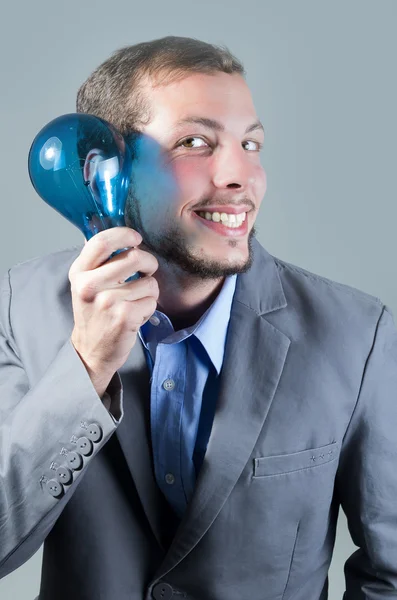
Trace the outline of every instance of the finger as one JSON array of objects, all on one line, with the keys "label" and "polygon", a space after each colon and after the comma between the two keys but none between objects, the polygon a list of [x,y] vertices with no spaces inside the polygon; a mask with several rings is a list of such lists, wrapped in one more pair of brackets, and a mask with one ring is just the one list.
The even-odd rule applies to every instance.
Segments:
[{"label": "finger", "polygon": [[74,262],[69,272],[88,271],[97,268],[107,261],[114,252],[123,248],[137,247],[142,241],[142,237],[138,232],[131,228],[127,227],[113,227],[102,231],[92,237],[85,245],[80,254]]},{"label": "finger", "polygon": [[157,302],[159,295],[159,289],[158,284],[155,278],[151,276],[146,276],[118,288],[106,289],[97,295],[96,300],[101,306],[101,308],[106,309],[123,302],[133,303],[144,298],[150,298]]},{"label": "finger", "polygon": [[131,310],[127,324],[128,330],[137,332],[140,327],[153,315],[157,307],[157,303],[153,297],[146,297],[144,298],[138,299],[133,302],[133,310]]},{"label": "finger", "polygon": [[158,270],[158,263],[156,258],[151,254],[138,248],[133,248],[122,252],[111,259],[99,267],[81,274],[85,283],[85,287],[89,288],[88,293],[90,297],[94,294],[107,289],[124,288],[140,280],[124,283],[134,272],[139,272],[145,275],[151,276]]}]

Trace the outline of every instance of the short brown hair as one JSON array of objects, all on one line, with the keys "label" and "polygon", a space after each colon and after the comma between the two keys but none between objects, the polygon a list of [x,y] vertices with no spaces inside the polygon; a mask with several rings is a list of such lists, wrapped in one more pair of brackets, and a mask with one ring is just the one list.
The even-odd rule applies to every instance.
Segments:
[{"label": "short brown hair", "polygon": [[169,36],[122,48],[115,52],[93,72],[78,90],[76,105],[77,112],[93,114],[110,122],[124,135],[132,131],[140,131],[142,126],[149,123],[151,119],[149,100],[143,92],[145,78],[149,78],[154,86],[167,84],[182,78],[187,74],[195,72],[209,74],[220,72],[231,74],[237,73],[245,77],[245,70],[241,62],[224,46],[218,46],[192,38],[184,37]]}]

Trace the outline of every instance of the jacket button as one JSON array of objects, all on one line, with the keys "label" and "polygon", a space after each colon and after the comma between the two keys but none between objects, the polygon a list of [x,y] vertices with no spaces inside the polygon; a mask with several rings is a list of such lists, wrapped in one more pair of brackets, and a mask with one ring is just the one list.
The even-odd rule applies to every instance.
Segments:
[{"label": "jacket button", "polygon": [[69,468],[61,466],[57,468],[56,473],[57,481],[65,485],[69,485],[72,481],[73,480],[73,476],[72,472]]},{"label": "jacket button", "polygon": [[154,586],[152,593],[153,598],[156,600],[169,600],[174,596],[173,591],[173,589],[169,584],[165,583],[159,583]]},{"label": "jacket button", "polygon": [[47,482],[46,486],[49,493],[51,495],[56,498],[57,498],[63,495],[64,489],[61,483],[54,479],[52,479]]},{"label": "jacket button", "polygon": [[79,451],[83,456],[87,456],[91,454],[93,449],[93,445],[91,441],[86,436],[79,438],[77,442],[77,447]]},{"label": "jacket button", "polygon": [[92,441],[96,443],[100,441],[102,439],[103,431],[102,433],[102,428],[98,425],[94,423],[95,424],[90,424],[88,427],[87,433],[87,437]]},{"label": "jacket button", "polygon": [[83,462],[82,456],[79,453],[72,451],[68,453],[66,457],[68,465],[71,469],[75,470],[79,470],[82,468]]}]

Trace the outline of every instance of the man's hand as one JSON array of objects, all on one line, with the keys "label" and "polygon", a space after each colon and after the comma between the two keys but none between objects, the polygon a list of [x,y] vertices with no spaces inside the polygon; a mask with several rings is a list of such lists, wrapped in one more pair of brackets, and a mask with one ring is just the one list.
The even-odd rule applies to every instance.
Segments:
[{"label": "man's hand", "polygon": [[[137,248],[142,241],[141,234],[128,227],[114,227],[98,233],[87,242],[69,270],[74,318],[74,327],[71,337],[73,345],[84,363],[99,396],[103,395],[113,375],[125,362],[136,341],[138,331],[141,325],[149,319],[156,309],[159,290],[157,281],[152,275],[158,268],[158,261],[153,255]],[[131,274],[138,271],[145,274],[141,278],[127,283],[123,283]],[[126,247],[130,248],[107,260],[114,251]]]}]

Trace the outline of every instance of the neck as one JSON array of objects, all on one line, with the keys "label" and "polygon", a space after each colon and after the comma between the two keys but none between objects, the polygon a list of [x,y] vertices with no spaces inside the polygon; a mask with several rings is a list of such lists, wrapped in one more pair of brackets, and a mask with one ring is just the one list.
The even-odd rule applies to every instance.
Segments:
[{"label": "neck", "polygon": [[158,309],[168,317],[176,331],[194,325],[212,304],[215,300],[222,288],[225,278],[204,280],[201,278],[183,272],[173,265],[163,263],[163,261],[159,260],[159,268],[153,275],[158,282],[160,293],[158,300]]}]

